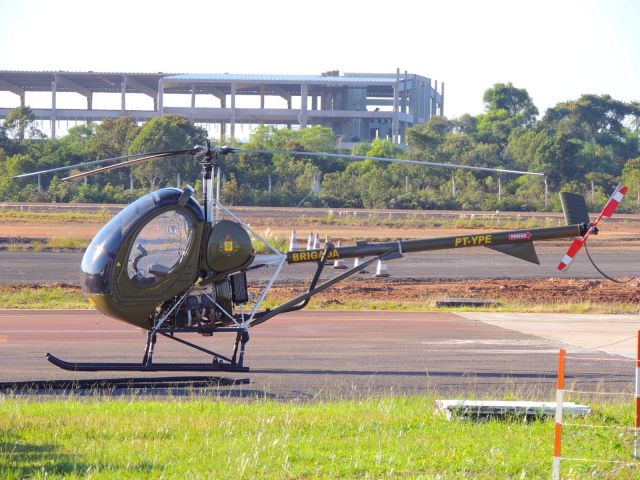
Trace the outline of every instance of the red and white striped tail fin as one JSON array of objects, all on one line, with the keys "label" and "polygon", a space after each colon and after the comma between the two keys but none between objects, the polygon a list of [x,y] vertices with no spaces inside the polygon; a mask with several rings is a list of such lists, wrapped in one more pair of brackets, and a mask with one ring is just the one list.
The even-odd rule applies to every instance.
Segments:
[{"label": "red and white striped tail fin", "polygon": [[577,254],[586,242],[589,237],[594,231],[597,233],[596,227],[604,217],[610,218],[618,207],[628,190],[626,186],[622,184],[619,184],[605,205],[602,211],[595,221],[590,225],[586,233],[581,237],[574,240],[569,249],[559,264],[557,269],[561,271],[565,270],[571,263]]}]

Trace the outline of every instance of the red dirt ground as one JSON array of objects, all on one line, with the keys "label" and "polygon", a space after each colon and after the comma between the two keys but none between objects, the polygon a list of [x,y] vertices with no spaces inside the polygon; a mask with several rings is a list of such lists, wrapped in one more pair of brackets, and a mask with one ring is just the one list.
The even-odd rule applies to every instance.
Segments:
[{"label": "red dirt ground", "polygon": [[[450,298],[468,298],[505,301],[512,303],[534,304],[573,303],[591,302],[597,304],[631,303],[640,305],[640,279],[635,278],[622,284],[604,280],[552,279],[504,280],[474,280],[438,282],[432,282],[397,280],[344,282],[317,296],[320,302],[328,305],[359,301],[383,302],[406,301],[426,304],[432,301]],[[270,298],[280,300],[305,292],[304,285],[275,285],[270,294]]]}]

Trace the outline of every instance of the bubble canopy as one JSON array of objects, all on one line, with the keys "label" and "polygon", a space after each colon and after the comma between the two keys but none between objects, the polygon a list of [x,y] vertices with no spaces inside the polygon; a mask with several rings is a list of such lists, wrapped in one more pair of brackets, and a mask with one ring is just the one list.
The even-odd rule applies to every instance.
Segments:
[{"label": "bubble canopy", "polygon": [[[177,206],[182,190],[175,188],[165,188],[144,196],[129,205],[111,219],[100,231],[89,245],[83,257],[81,265],[81,284],[85,293],[102,294],[111,293],[116,259],[121,254],[121,250],[135,232],[139,247],[135,244],[128,256],[127,267],[131,278],[149,279],[156,278],[151,271],[155,270],[158,278],[167,271],[163,267],[171,268],[179,264],[181,259],[185,257],[192,243],[194,224],[204,222],[204,214],[202,208],[192,196],[186,204],[178,210],[165,209],[173,205]],[[193,219],[181,211],[185,209],[193,215]],[[162,257],[162,262],[152,263],[154,257],[157,261]],[[133,262],[138,257],[135,273]],[[146,256],[142,251],[148,251]],[[152,253],[148,254],[150,248]]]}]

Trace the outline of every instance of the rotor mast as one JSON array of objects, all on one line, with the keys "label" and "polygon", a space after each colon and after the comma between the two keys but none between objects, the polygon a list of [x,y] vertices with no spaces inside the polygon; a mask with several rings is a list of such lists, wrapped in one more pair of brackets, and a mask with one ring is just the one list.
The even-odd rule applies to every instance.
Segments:
[{"label": "rotor mast", "polygon": [[[205,205],[205,218],[207,222],[211,224],[216,223],[220,220],[220,196],[221,172],[218,155],[230,153],[226,147],[211,149],[210,141],[207,141],[206,149],[204,152],[205,157],[202,163],[203,194]],[[215,198],[214,195],[214,178],[215,180]]]}]

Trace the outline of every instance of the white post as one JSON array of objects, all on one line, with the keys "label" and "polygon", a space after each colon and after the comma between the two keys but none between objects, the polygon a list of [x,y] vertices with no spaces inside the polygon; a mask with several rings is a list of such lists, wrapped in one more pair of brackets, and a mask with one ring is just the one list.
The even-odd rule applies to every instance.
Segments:
[{"label": "white post", "polygon": [[560,480],[561,451],[562,439],[563,407],[564,390],[565,380],[566,350],[560,349],[559,355],[557,385],[557,401],[555,419],[554,455],[552,476],[553,480]]},{"label": "white post", "polygon": [[544,179],[544,185],[545,189],[544,194],[544,203],[545,209],[548,205],[548,183],[546,177]]},{"label": "white post", "polygon": [[640,329],[637,334],[637,352],[636,365],[635,402],[635,420],[634,443],[634,458],[637,459],[640,457],[639,445],[638,432],[640,428]]}]

